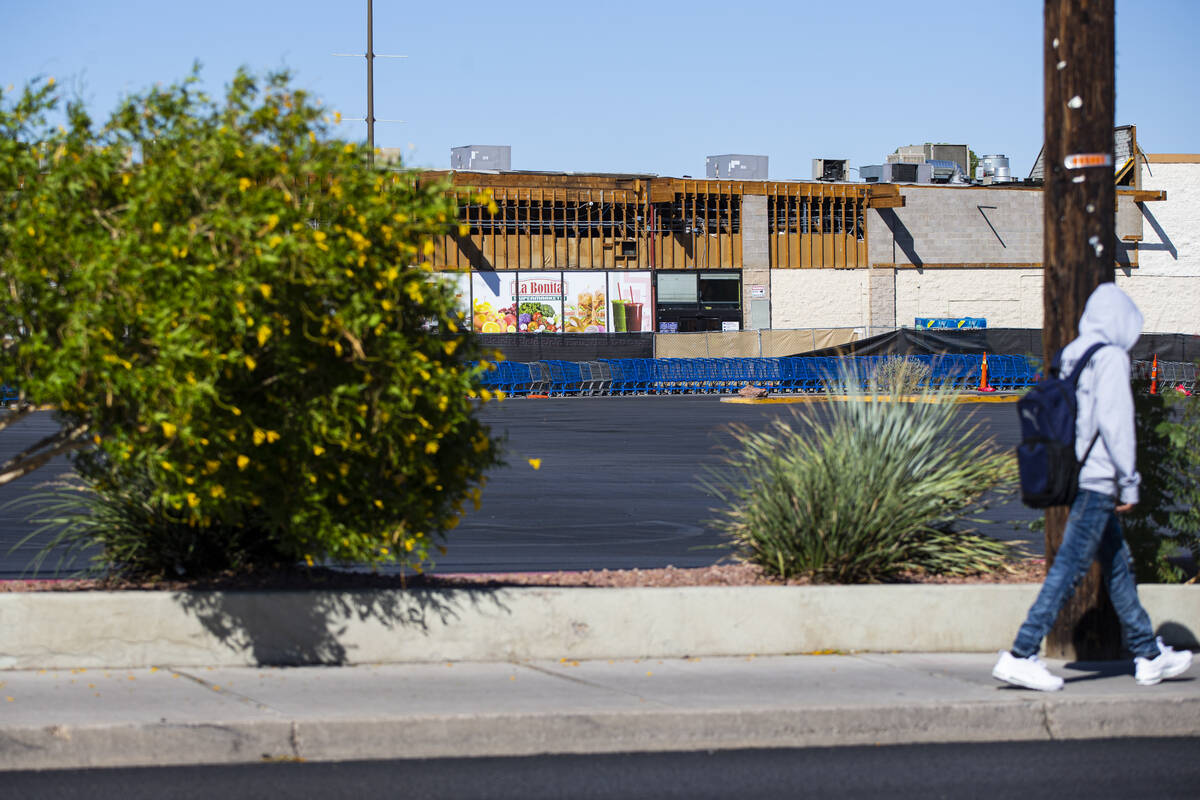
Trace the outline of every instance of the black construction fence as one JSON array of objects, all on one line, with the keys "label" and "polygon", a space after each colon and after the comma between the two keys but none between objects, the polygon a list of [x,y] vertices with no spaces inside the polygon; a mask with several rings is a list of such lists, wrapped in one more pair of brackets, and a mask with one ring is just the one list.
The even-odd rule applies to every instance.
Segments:
[{"label": "black construction fence", "polygon": [[557,360],[576,362],[596,361],[600,359],[627,358],[652,358],[654,354],[654,334],[650,332],[632,333],[558,334],[550,333],[478,334],[484,348],[500,350],[507,361],[526,362]]},{"label": "black construction fence", "polygon": [[[849,356],[947,354],[986,354],[1022,355],[1042,359],[1042,329],[1006,328],[935,330],[902,328],[891,332],[824,349],[796,354],[806,356]],[[1143,333],[1130,353],[1133,361],[1151,361],[1156,355],[1160,361],[1192,363],[1200,360],[1200,335]]]}]

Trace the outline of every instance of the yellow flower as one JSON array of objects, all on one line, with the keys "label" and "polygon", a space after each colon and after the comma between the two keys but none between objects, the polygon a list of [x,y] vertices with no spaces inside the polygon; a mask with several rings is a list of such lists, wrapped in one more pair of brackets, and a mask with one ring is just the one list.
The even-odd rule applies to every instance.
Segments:
[{"label": "yellow flower", "polygon": [[266,433],[267,443],[273,443],[281,438],[277,432],[269,429]]},{"label": "yellow flower", "polygon": [[337,501],[339,505],[345,506],[349,504],[349,500],[345,496],[340,493],[338,493],[336,497]]},{"label": "yellow flower", "polygon": [[319,445],[313,446],[313,451],[314,455],[319,456],[325,453],[325,448]]},{"label": "yellow flower", "polygon": [[238,180],[239,191],[244,192],[249,189],[252,183],[248,178],[243,177]]},{"label": "yellow flower", "polygon": [[281,236],[277,235],[274,235],[269,238],[267,243],[269,248],[273,248],[279,245],[283,240]]},{"label": "yellow flower", "polygon": [[340,124],[341,120],[342,120],[342,116],[340,111],[334,111],[334,118],[335,124]]},{"label": "yellow flower", "polygon": [[160,464],[163,469],[167,471],[173,470],[172,466],[169,462],[165,461],[161,461]]},{"label": "yellow flower", "polygon": [[161,224],[157,221],[152,224],[152,233],[158,234],[162,232],[163,228]]},{"label": "yellow flower", "polygon": [[381,300],[381,308],[385,311],[389,311],[392,307],[392,303],[388,300]]},{"label": "yellow flower", "polygon": [[253,441],[256,446],[261,445],[266,438],[266,433],[260,429],[256,429],[253,433],[252,437]]},{"label": "yellow flower", "polygon": [[385,508],[381,500],[377,499],[373,501],[373,503],[377,508],[381,509]]},{"label": "yellow flower", "polygon": [[244,470],[250,462],[250,460],[247,456],[239,454],[236,460],[237,466],[239,470]]},{"label": "yellow flower", "polygon": [[126,173],[122,175],[122,185],[128,185],[131,179],[130,174]]},{"label": "yellow flower", "polygon": [[306,554],[304,557],[306,564],[310,567],[314,566],[314,561],[311,555]]},{"label": "yellow flower", "polygon": [[200,502],[199,497],[194,493],[189,492],[186,497],[188,506],[192,508],[196,507]]},{"label": "yellow flower", "polygon": [[274,229],[278,223],[280,218],[277,214],[272,213],[268,217],[268,229]]},{"label": "yellow flower", "polygon": [[256,335],[260,347],[265,345],[266,342],[272,333],[271,328],[263,323],[258,329]]},{"label": "yellow flower", "polygon": [[380,550],[380,554],[384,556],[390,555],[389,554],[389,548],[383,546]]},{"label": "yellow flower", "polygon": [[254,371],[256,369],[257,363],[255,359],[249,355],[244,356],[244,362],[246,366],[250,371]]},{"label": "yellow flower", "polygon": [[432,455],[437,453],[439,446],[437,442],[431,441],[426,444],[424,450],[426,454]]},{"label": "yellow flower", "polygon": [[405,539],[403,545],[404,543],[404,548],[407,552],[411,552],[414,548],[414,543],[412,539]]},{"label": "yellow flower", "polygon": [[432,240],[426,240],[423,246],[423,254],[426,256],[432,256],[435,251],[435,246]]},{"label": "yellow flower", "polygon": [[268,284],[264,283],[259,285],[259,289],[264,299],[269,299],[272,291],[272,287]]},{"label": "yellow flower", "polygon": [[539,470],[542,462],[540,458],[531,458],[527,461],[534,470]]}]

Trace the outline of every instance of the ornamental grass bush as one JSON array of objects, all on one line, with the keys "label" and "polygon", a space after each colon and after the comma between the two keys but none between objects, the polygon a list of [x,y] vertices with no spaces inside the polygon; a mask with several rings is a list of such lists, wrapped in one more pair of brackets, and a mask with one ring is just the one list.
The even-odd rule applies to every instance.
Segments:
[{"label": "ornamental grass bush", "polygon": [[951,401],[948,391],[926,391],[916,403],[898,402],[899,393],[881,394],[875,384],[866,394],[844,384],[835,391],[851,396],[848,401],[809,406],[789,419],[778,419],[761,432],[737,425],[722,469],[710,472],[707,484],[726,504],[712,524],[727,535],[737,557],[783,579],[805,577],[816,582],[847,583],[886,581],[908,571],[957,575],[1004,569],[1012,547],[974,532],[970,527],[992,499],[1011,493],[1016,477],[1015,457],[979,435],[978,429]]},{"label": "ornamental grass bush", "polygon": [[[218,100],[198,89],[198,76],[127,98],[105,124],[95,125],[78,102],[65,105],[49,81],[0,98],[0,279],[6,293],[0,324],[6,334],[0,373],[36,403],[55,407],[62,427],[38,456],[4,465],[9,477],[31,471],[38,457],[70,451],[95,511],[68,528],[76,542],[99,544],[99,567],[135,575],[193,575],[269,563],[334,562],[421,564],[429,560],[467,502],[477,501],[485,470],[498,462],[497,442],[475,416],[477,402],[494,399],[477,388],[479,372],[490,366],[476,339],[464,330],[451,288],[435,280],[429,260],[437,237],[456,234],[456,205],[445,184],[367,165],[364,147],[331,137],[327,113],[283,73],[258,79],[239,71]],[[14,425],[28,407],[2,422]],[[116,547],[114,524],[126,534]]]},{"label": "ornamental grass bush", "polygon": [[930,366],[922,362],[900,356],[886,358],[874,369],[872,377],[881,393],[896,393],[902,395],[916,394],[929,385],[931,378]]}]

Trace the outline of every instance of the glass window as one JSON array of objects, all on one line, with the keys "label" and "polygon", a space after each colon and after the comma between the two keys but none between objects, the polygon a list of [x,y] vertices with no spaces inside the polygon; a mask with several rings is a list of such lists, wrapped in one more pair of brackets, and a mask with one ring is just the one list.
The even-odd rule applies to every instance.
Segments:
[{"label": "glass window", "polygon": [[657,275],[658,292],[657,301],[662,304],[687,303],[693,304],[697,302],[697,277],[694,273],[672,274],[661,272]]},{"label": "glass window", "polygon": [[739,303],[741,298],[740,274],[701,274],[699,278],[700,299],[702,303]]}]

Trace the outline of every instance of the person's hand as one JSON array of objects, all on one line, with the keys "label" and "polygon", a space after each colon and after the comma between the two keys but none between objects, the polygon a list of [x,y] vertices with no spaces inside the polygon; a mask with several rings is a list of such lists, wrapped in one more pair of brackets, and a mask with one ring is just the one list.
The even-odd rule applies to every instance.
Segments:
[{"label": "person's hand", "polygon": [[1128,513],[1132,511],[1136,504],[1134,503],[1126,503],[1115,506],[1114,511],[1118,514],[1124,514]]}]

